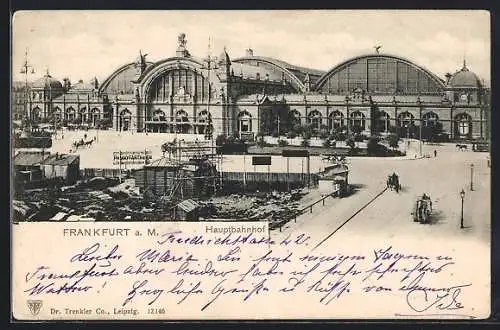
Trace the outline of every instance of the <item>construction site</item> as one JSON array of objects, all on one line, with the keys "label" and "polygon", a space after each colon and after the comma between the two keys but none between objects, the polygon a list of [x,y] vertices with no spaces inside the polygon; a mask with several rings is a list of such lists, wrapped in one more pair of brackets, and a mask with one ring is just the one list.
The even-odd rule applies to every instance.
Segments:
[{"label": "construction site", "polygon": [[[141,157],[119,152],[119,170],[97,171],[87,168],[81,169],[79,181],[71,185],[55,185],[33,189],[25,189],[17,194],[13,204],[14,214],[14,221],[208,221],[245,221],[275,221],[296,216],[304,206],[315,198],[313,187],[318,187],[319,175],[310,173],[309,158],[299,173],[291,171],[270,172],[271,157],[253,157],[251,167],[227,166],[224,162],[232,161],[218,152],[218,147],[210,140],[185,141],[181,139],[175,139],[162,145],[162,156],[154,160],[149,159],[147,149]],[[124,170],[126,161],[137,163],[138,159],[145,162],[140,166]],[[248,157],[240,154],[236,159]]]}]

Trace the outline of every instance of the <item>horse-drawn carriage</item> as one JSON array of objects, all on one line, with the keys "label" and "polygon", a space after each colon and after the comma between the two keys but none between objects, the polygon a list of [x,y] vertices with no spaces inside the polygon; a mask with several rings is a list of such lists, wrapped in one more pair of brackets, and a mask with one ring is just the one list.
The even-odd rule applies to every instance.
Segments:
[{"label": "horse-drawn carriage", "polygon": [[[81,147],[91,147],[94,142],[96,141],[96,137],[92,138],[94,139],[88,140],[80,139],[79,141],[76,141],[72,143],[72,149],[75,150],[79,149]],[[86,135],[85,138],[86,139]]]},{"label": "horse-drawn carriage", "polygon": [[423,224],[425,223],[429,223],[430,222],[430,218],[432,211],[432,202],[429,196],[425,194],[421,197],[415,202],[414,209],[413,214],[412,212],[414,222],[419,222]]},{"label": "horse-drawn carriage", "polygon": [[327,162],[339,164],[346,164],[347,162],[346,155],[328,154],[321,154],[320,156],[322,161]]},{"label": "horse-drawn carriage", "polygon": [[399,181],[399,177],[397,174],[393,173],[394,174],[389,175],[387,181],[387,188],[391,189],[391,191],[394,190],[396,190],[396,192],[400,192],[398,191],[401,190],[401,185]]}]

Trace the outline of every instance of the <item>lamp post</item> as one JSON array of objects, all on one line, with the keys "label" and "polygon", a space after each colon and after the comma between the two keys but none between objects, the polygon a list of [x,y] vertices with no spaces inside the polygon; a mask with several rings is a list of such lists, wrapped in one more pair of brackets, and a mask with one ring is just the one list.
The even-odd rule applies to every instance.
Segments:
[{"label": "lamp post", "polygon": [[423,142],[422,139],[422,120],[420,120],[419,129],[419,148],[420,156],[422,157],[423,154],[422,153]]},{"label": "lamp post", "polygon": [[25,75],[25,104],[25,114],[27,121],[27,122],[29,126],[30,118],[30,113],[28,107],[29,94],[28,87],[28,74],[34,74],[35,72],[34,68],[28,61],[28,51],[26,48],[25,55],[25,60],[21,68],[20,73]]},{"label": "lamp post", "polygon": [[473,191],[473,174],[474,164],[470,164],[470,190]]},{"label": "lamp post", "polygon": [[464,228],[464,224],[463,211],[464,199],[465,193],[463,189],[462,189],[460,193],[461,201],[461,213],[460,228],[462,229]]}]

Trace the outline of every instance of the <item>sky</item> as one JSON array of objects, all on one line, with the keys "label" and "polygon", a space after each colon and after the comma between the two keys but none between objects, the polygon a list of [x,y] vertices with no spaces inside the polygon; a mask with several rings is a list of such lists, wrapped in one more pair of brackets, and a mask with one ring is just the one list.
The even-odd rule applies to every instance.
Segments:
[{"label": "sky", "polygon": [[12,75],[14,80],[24,81],[25,77],[20,71],[25,59],[25,53],[28,48],[28,61],[35,69],[35,73],[29,75],[28,80],[32,81],[43,76],[48,70],[52,76],[60,80],[67,76],[73,82],[80,80],[89,81],[94,77],[102,81],[121,66],[136,59],[140,49],[150,62],[174,56],[177,45],[177,37],[181,32],[186,34],[187,48],[194,57],[206,57],[210,37],[213,55],[219,55],[225,46],[231,58],[243,57],[247,48],[251,47],[256,55],[276,58],[292,64],[327,71],[347,59],[364,54],[375,53],[374,46],[381,45],[380,53],[404,57],[442,77],[448,72],[452,73],[460,69],[465,57],[468,67],[489,85],[490,77],[490,17],[487,11],[430,10],[422,11],[342,10],[248,11],[86,11],[19,11],[13,16],[12,43]]}]

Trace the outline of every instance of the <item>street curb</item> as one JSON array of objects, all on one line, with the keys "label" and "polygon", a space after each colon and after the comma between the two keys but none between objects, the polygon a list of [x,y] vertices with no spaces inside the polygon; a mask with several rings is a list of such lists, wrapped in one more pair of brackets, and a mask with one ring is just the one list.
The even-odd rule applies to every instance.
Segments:
[{"label": "street curb", "polygon": [[408,157],[404,156],[406,157],[348,157],[351,159],[367,159],[388,160],[402,160],[400,161],[407,160],[418,160],[423,159],[426,157],[424,156],[419,156],[416,158]]}]

